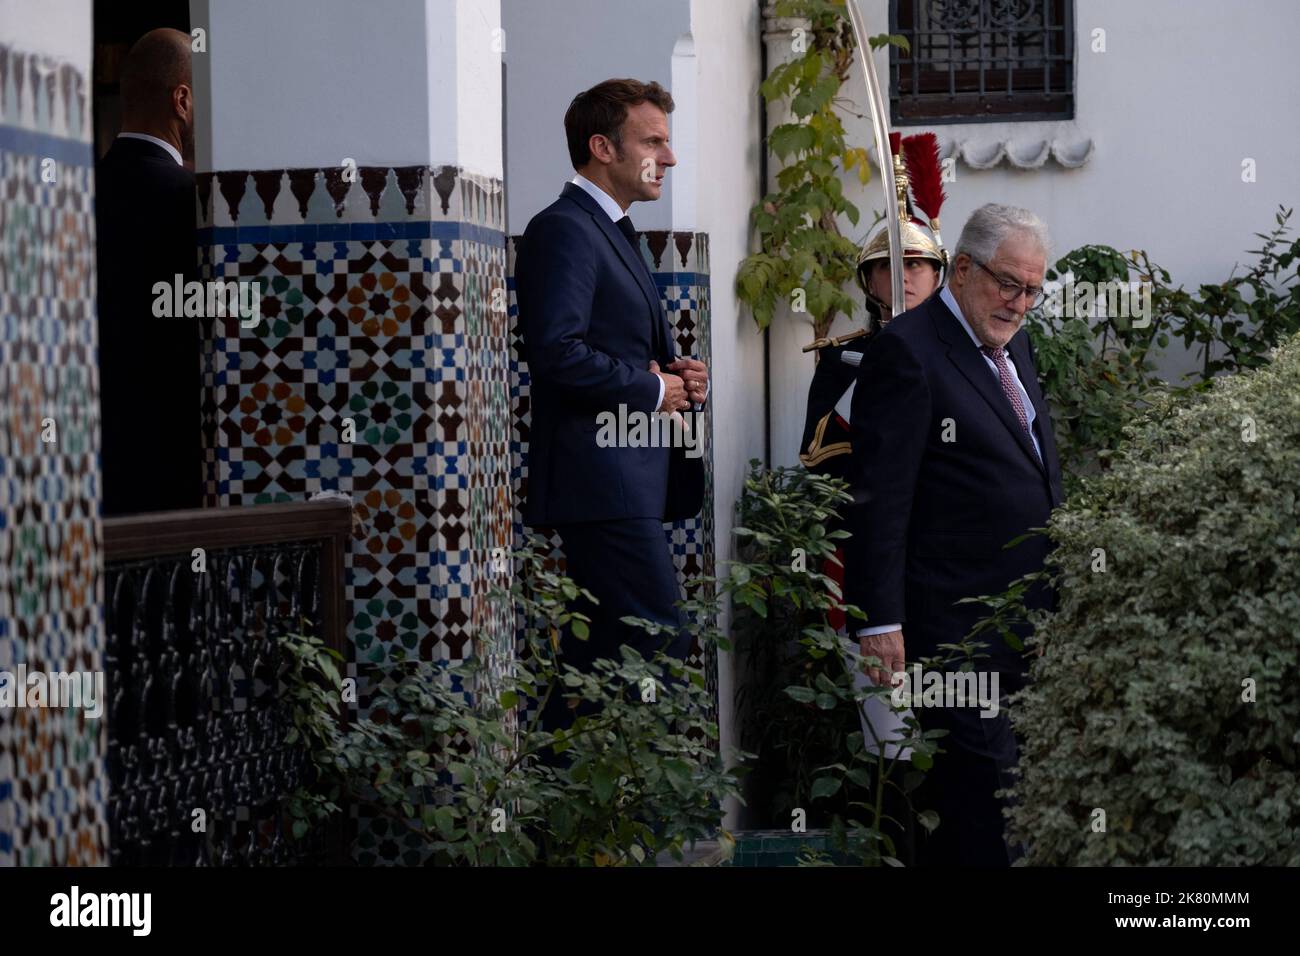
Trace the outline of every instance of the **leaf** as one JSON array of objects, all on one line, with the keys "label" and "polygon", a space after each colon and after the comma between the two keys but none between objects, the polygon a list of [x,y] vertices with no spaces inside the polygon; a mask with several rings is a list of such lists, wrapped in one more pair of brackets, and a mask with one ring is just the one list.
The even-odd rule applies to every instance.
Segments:
[{"label": "leaf", "polygon": [[811,790],[810,797],[814,800],[834,795],[840,789],[842,782],[841,778],[825,776],[816,779],[813,783]]},{"label": "leaf", "polygon": [[601,804],[607,804],[611,801],[616,787],[619,774],[616,769],[607,764],[598,764],[593,768],[591,776],[591,783],[594,794]]},{"label": "leaf", "polygon": [[692,781],[692,773],[689,765],[680,760],[669,760],[664,762],[663,767],[664,773],[670,784],[677,793],[684,794],[689,792]]},{"label": "leaf", "polygon": [[940,821],[937,813],[931,810],[925,810],[917,812],[916,817],[918,823],[925,828],[927,832],[933,833],[935,829],[939,826]]},{"label": "leaf", "polygon": [[454,810],[448,806],[439,806],[434,809],[433,816],[439,832],[445,837],[449,837],[456,829],[456,818]]},{"label": "leaf", "polygon": [[865,788],[871,787],[872,783],[872,778],[870,773],[865,768],[859,767],[849,768],[846,774],[848,779],[859,786]]},{"label": "leaf", "polygon": [[797,152],[803,152],[811,148],[814,141],[814,135],[812,130],[804,124],[788,123],[776,127],[769,136],[769,147],[777,157],[783,159]]}]

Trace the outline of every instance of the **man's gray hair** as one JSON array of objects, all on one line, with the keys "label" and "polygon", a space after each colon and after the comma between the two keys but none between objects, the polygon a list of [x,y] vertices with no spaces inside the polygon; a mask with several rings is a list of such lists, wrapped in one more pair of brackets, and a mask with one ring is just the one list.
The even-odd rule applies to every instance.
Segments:
[{"label": "man's gray hair", "polygon": [[1046,225],[1032,212],[1023,208],[993,203],[987,203],[973,212],[963,228],[953,254],[954,258],[963,253],[980,262],[987,263],[995,255],[998,248],[1008,237],[1016,233],[1028,235],[1042,250],[1046,258],[1050,248],[1050,239]]}]

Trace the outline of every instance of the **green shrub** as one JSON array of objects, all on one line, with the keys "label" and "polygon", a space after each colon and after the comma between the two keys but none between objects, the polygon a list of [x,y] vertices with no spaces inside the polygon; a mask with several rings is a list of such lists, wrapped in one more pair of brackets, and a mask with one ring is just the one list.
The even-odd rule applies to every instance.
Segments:
[{"label": "green shrub", "polygon": [[809,634],[834,636],[825,616],[836,603],[835,583],[822,573],[824,564],[849,532],[830,530],[837,521],[836,509],[851,500],[843,482],[798,467],[764,471],[754,460],[737,508],[737,559],[729,567],[732,589],[733,629],[745,670],[736,694],[745,748],[758,754],[750,779],[754,817],[749,824],[763,829],[788,827],[795,807],[807,810],[811,827],[823,827],[841,806],[813,800],[812,789],[820,767],[844,758],[849,735],[860,728],[852,699],[836,700],[835,707],[817,708],[811,700],[794,700],[786,689],[792,686],[811,687],[840,680],[845,668],[836,654],[809,655],[805,649]]},{"label": "green shrub", "polygon": [[[571,580],[557,573],[536,542],[515,554],[517,571],[508,598],[524,622],[523,654],[492,682],[477,658],[455,667],[420,661],[401,661],[368,669],[373,689],[366,717],[341,728],[333,721],[341,682],[325,650],[310,639],[290,638],[289,684],[294,724],[310,744],[318,771],[316,788],[298,795],[292,806],[296,835],[333,815],[344,802],[360,804],[365,815],[385,820],[390,830],[416,837],[406,862],[451,865],[650,865],[663,850],[680,860],[683,848],[702,838],[730,839],[719,827],[723,800],[740,794],[731,756],[717,754],[718,731],[702,672],[660,655],[650,662],[628,648],[619,660],[598,660],[589,674],[562,662],[554,637],[568,624],[584,639],[586,618],[567,609],[581,592]],[[568,730],[551,734],[539,727],[540,705],[530,717],[522,708],[528,701],[543,702],[552,694],[591,704],[592,714],[577,717]],[[703,642],[718,641],[717,600],[703,587],[685,605],[692,632]]]},{"label": "green shrub", "polygon": [[[1150,284],[1150,323],[1135,322],[1122,307],[1117,315],[1108,315],[1099,295],[1090,311],[1083,300],[1070,309],[1041,308],[1029,315],[1025,326],[1035,348],[1037,366],[1051,409],[1067,493],[1072,492],[1083,477],[1100,473],[1119,444],[1126,425],[1161,396],[1205,389],[1215,376],[1260,367],[1277,345],[1300,330],[1300,238],[1289,238],[1292,210],[1280,207],[1270,233],[1256,233],[1262,246],[1248,251],[1255,261],[1240,274],[1236,269],[1223,282],[1201,284],[1194,293],[1172,285],[1171,275],[1138,249],[1124,254],[1106,245],[1085,245],[1063,256],[1047,271],[1046,280],[1093,284],[1140,282]],[[1157,361],[1176,338],[1200,364],[1183,382],[1166,382],[1157,375]],[[1064,306],[1072,288],[1047,301]]]},{"label": "green shrub", "polygon": [[[744,677],[736,697],[744,749],[757,753],[749,792],[756,805],[751,827],[786,829],[799,819],[809,828],[829,828],[832,848],[867,865],[897,864],[899,851],[884,827],[886,789],[898,790],[921,826],[932,828],[939,823],[937,814],[910,808],[910,796],[940,752],[937,740],[945,731],[922,731],[915,716],[904,717],[906,725],[891,741],[912,749],[910,760],[881,755],[875,741],[865,741],[858,710],[867,696],[889,697],[889,687],[854,688],[854,673],[865,661],[827,622],[827,612],[841,603],[839,588],[822,570],[849,532],[831,529],[839,520],[837,510],[852,501],[845,482],[798,467],[765,470],[753,459],[737,511],[738,560],[732,562],[722,588],[731,597],[738,650],[744,661]],[[850,627],[861,622],[862,612],[848,606]]]},{"label": "green shrub", "polygon": [[1049,524],[1061,603],[1057,613],[1038,615],[1034,641],[1045,653],[1031,658],[1033,683],[1012,708],[1012,718],[1023,737],[1016,805],[1010,812],[1012,837],[1028,843],[1028,864],[1300,865],[1300,535],[1300,339],[1293,338],[1268,366],[1217,380],[1209,392],[1161,399],[1132,426],[1106,474],[1087,480]]}]

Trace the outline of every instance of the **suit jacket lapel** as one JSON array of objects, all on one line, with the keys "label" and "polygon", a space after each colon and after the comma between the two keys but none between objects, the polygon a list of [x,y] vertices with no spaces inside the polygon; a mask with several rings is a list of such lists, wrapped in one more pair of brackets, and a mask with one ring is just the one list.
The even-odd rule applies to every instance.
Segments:
[{"label": "suit jacket lapel", "polygon": [[661,342],[664,334],[662,309],[659,295],[652,282],[648,268],[640,254],[632,249],[624,235],[597,203],[581,188],[571,183],[566,183],[561,195],[573,200],[591,215],[597,226],[612,245],[640,287],[651,310],[652,334],[652,346],[667,352],[666,342]]},{"label": "suit jacket lapel", "polygon": [[980,351],[972,342],[957,318],[939,296],[931,298],[931,313],[938,336],[948,345],[947,356],[972,386],[983,398],[1008,430],[1021,448],[1042,471],[1044,466],[1024,429]]}]

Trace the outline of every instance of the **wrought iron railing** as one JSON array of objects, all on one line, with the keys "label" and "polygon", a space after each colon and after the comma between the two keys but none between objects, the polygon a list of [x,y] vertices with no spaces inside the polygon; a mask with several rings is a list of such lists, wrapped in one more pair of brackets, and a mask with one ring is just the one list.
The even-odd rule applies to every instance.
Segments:
[{"label": "wrought iron railing", "polygon": [[351,508],[344,500],[136,515],[104,520],[107,648],[104,656],[109,697],[108,747],[110,862],[114,865],[272,865],[343,862],[346,841],[342,826],[313,829],[305,839],[294,839],[283,807],[287,797],[311,779],[311,764],[301,747],[285,742],[291,719],[280,685],[282,659],[279,638],[288,633],[313,633],[341,652],[344,638],[344,556],[351,525]]}]

